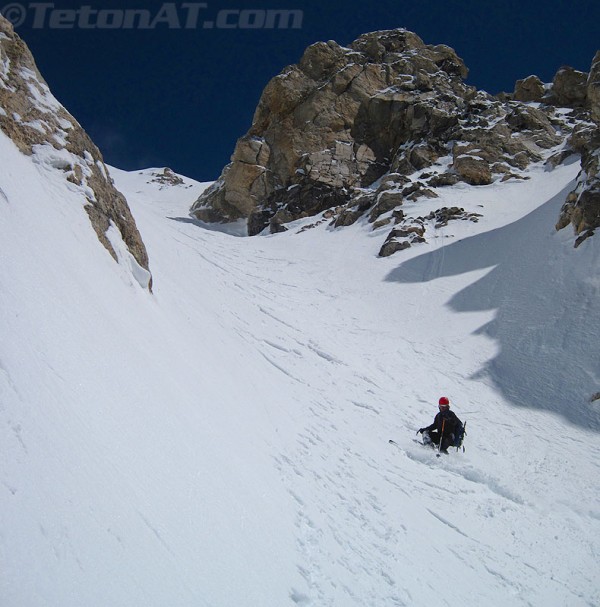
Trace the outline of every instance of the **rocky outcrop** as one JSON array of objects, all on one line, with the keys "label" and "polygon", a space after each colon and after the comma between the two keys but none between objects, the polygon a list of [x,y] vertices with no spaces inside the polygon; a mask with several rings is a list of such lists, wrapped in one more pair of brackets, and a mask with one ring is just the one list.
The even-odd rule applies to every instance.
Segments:
[{"label": "rocky outcrop", "polygon": [[[284,210],[293,217],[317,213],[334,204],[349,202],[354,188],[370,184],[388,170],[394,150],[416,130],[423,132],[438,128],[435,107],[428,117],[413,104],[415,82],[430,88],[428,73],[437,74],[441,68],[449,71],[437,80],[453,99],[454,73],[466,75],[466,67],[448,47],[427,47],[416,35],[409,32],[389,32],[360,37],[350,48],[343,48],[333,41],[315,44],[308,48],[298,65],[288,67],[268,84],[261,98],[249,133],[238,141],[231,162],[218,182],[195,206],[193,212],[200,219],[215,219],[215,212],[223,222],[248,216],[251,234],[269,224],[269,218]],[[389,95],[384,90],[400,81],[403,85]],[[467,88],[460,82],[461,93]],[[435,97],[429,89],[427,97]]]},{"label": "rocky outcrop", "polygon": [[589,237],[593,235],[600,226],[600,50],[594,57],[590,71],[585,83],[586,88],[585,101],[590,113],[591,122],[580,125],[576,128],[568,141],[567,149],[581,154],[581,171],[577,181],[576,187],[568,196],[562,208],[556,228],[561,229],[569,225],[573,226],[576,235],[575,246],[578,246]]},{"label": "rocky outcrop", "polygon": [[392,228],[379,252],[379,257],[387,257],[398,251],[406,249],[413,245],[427,242],[426,236],[428,232],[433,232],[448,225],[450,221],[460,220],[465,221],[478,222],[482,215],[478,213],[468,212],[463,208],[455,207],[442,207],[431,212],[426,216],[421,216],[414,218],[406,218],[402,215],[396,215],[395,220],[397,227]]},{"label": "rocky outcrop", "polygon": [[562,208],[556,228],[561,229],[571,224],[577,236],[574,246],[579,246],[584,240],[593,235],[600,226],[600,127],[584,126],[579,128],[569,140],[572,149],[581,154],[581,159],[582,170],[577,181],[576,187],[568,196]]},{"label": "rocky outcrop", "polygon": [[554,76],[552,83],[544,84],[537,76],[533,75],[516,82],[514,93],[510,95],[502,94],[503,99],[512,99],[516,101],[541,103],[548,106],[577,109],[583,108],[588,109],[593,120],[600,122],[600,50],[595,56],[589,73],[580,71],[568,66],[561,67]]},{"label": "rocky outcrop", "polygon": [[[381,251],[397,250],[425,238],[414,225],[398,227],[398,222],[417,221],[405,215],[405,204],[421,197],[437,198],[437,189],[463,182],[478,187],[512,179],[526,179],[525,171],[532,162],[540,162],[553,153],[556,164],[575,151],[563,145],[574,129],[599,108],[600,82],[597,66],[588,74],[563,66],[549,85],[533,75],[518,82],[514,94],[493,97],[464,83],[468,70],[454,50],[444,45],[427,45],[415,34],[402,29],[365,34],[345,48],[332,41],[311,45],[296,65],[289,66],[267,84],[259,103],[249,132],[238,141],[230,162],[214,185],[203,193],[191,210],[193,217],[210,222],[247,221],[249,234],[285,231],[294,220],[329,212],[332,226],[345,227],[363,218],[377,229],[389,224],[395,225]],[[555,106],[572,108],[574,113],[557,112]],[[398,232],[408,229],[412,236],[402,239]]]},{"label": "rocky outcrop", "polygon": [[554,105],[562,107],[582,107],[585,105],[587,96],[587,84],[588,74],[574,69],[568,66],[564,66],[555,74],[553,81],[549,101]]},{"label": "rocky outcrop", "polygon": [[600,51],[598,51],[593,60],[591,69],[589,73],[587,84],[587,98],[590,109],[591,119],[600,125]]},{"label": "rocky outcrop", "polygon": [[166,187],[179,186],[184,184],[184,180],[171,169],[169,167],[165,167],[161,172],[153,172],[151,182],[158,183],[161,187]]},{"label": "rocky outcrop", "polygon": [[517,80],[512,98],[517,101],[528,102],[541,102],[546,92],[546,88],[540,79],[535,74],[521,80]]},{"label": "rocky outcrop", "polygon": [[[107,232],[111,226],[116,227],[129,251],[139,266],[144,269],[149,289],[151,285],[148,255],[125,198],[113,185],[100,152],[79,124],[53,96],[38,70],[27,46],[16,34],[8,21],[0,15],[0,129],[12,140],[22,153],[33,156],[36,161],[63,172],[65,179],[79,188],[86,202],[85,208],[99,240],[117,261],[117,254]],[[136,276],[141,277],[144,272],[138,272]]]}]

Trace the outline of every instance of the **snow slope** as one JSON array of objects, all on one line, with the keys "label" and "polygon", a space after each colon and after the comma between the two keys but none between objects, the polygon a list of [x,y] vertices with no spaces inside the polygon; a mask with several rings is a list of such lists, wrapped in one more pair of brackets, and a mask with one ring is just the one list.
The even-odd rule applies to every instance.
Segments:
[{"label": "snow slope", "polygon": [[[165,187],[151,181],[152,171],[112,173],[118,187],[126,194],[149,252],[155,287],[152,296],[139,285],[128,263],[115,264],[94,236],[79,196],[60,176],[21,154],[0,134],[0,258],[0,604],[12,607],[172,607],[209,605],[215,607],[489,605],[600,605],[597,562],[600,549],[598,406],[589,400],[598,389],[599,246],[592,237],[575,251],[568,232],[554,233],[553,224],[578,166],[572,163],[549,172],[535,167],[528,181],[474,188],[465,185],[444,190],[445,199],[413,203],[419,213],[454,204],[485,214],[480,223],[451,223],[427,244],[384,259],[376,258],[383,236],[361,224],[334,231],[326,223],[298,234],[306,219],[284,234],[246,239],[204,227],[186,217],[190,204],[207,184]],[[448,395],[458,416],[467,422],[466,452],[439,459],[413,441],[416,429],[431,422],[439,395]]]}]

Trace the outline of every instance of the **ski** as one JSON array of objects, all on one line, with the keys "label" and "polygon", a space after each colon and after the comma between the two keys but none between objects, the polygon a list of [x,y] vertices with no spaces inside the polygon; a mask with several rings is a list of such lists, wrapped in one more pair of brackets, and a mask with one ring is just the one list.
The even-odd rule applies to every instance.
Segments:
[{"label": "ski", "polygon": [[[414,442],[422,447],[432,447],[432,446],[424,444],[424,443],[418,440],[413,438],[413,442]],[[399,444],[395,441],[393,439],[389,439],[389,444],[393,444],[399,448],[401,448]],[[438,452],[436,452],[436,457],[440,457],[441,454]]]}]

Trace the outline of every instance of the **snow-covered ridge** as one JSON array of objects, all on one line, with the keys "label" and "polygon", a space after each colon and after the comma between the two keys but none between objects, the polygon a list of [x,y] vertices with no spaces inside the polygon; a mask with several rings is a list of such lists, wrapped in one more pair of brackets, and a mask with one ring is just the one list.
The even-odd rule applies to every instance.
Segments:
[{"label": "snow-covered ridge", "polygon": [[[0,29],[3,33],[0,42],[0,128],[24,154],[31,155],[42,170],[59,171],[72,189],[78,190],[81,207],[85,209],[100,241],[116,261],[119,257],[114,246],[116,236],[121,244],[116,248],[124,247],[148,276],[146,286],[151,287],[148,256],[143,242],[123,196],[115,189],[108,178],[100,152],[78,123],[54,97],[37,69],[33,58],[24,42],[17,36],[8,22],[0,15]],[[109,239],[107,233],[112,227],[116,231]]]}]

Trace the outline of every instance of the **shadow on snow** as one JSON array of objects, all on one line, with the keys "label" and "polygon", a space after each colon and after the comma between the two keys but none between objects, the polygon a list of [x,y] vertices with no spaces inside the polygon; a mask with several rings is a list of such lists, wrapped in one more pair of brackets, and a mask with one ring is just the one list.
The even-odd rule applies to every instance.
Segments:
[{"label": "shadow on snow", "polygon": [[577,249],[573,249],[572,238],[568,242],[553,230],[559,210],[573,183],[534,211],[512,224],[450,244],[406,261],[390,273],[385,280],[404,283],[420,283],[490,267],[486,275],[454,295],[447,304],[456,313],[496,309],[495,319],[477,330],[497,341],[500,353],[483,367],[476,377],[489,377],[514,406],[535,408],[561,414],[573,424],[600,431],[600,401],[591,402],[592,395],[598,391],[598,362],[600,358],[600,341],[597,321],[600,316],[600,278],[598,274],[598,237],[590,238]]}]

